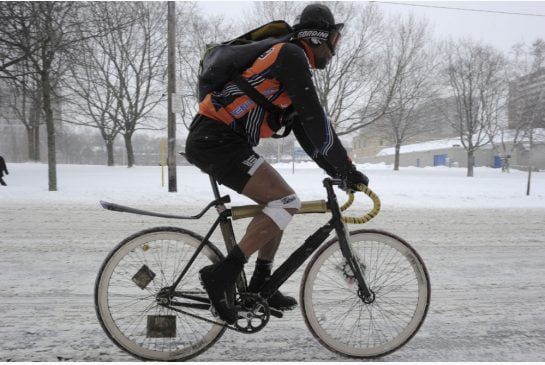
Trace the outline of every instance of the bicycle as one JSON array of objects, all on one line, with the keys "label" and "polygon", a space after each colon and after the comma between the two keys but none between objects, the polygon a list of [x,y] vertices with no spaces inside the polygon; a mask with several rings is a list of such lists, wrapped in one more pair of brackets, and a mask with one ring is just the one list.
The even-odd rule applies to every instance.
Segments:
[{"label": "bicycle", "polygon": [[[262,208],[259,204],[227,208],[225,204],[230,202],[230,195],[220,196],[216,181],[210,177],[214,198],[197,216],[181,216],[151,212],[101,201],[102,206],[108,210],[173,219],[199,219],[212,207],[216,208],[218,217],[204,237],[186,229],[174,227],[160,227],[143,230],[125,239],[112,250],[100,268],[95,286],[95,308],[100,324],[108,336],[116,345],[136,358],[147,360],[186,360],[198,355],[213,345],[227,329],[253,334],[264,328],[272,316],[281,317],[283,313],[268,306],[267,299],[314,253],[301,278],[300,304],[305,322],[312,335],[327,349],[344,356],[363,359],[374,358],[389,354],[406,344],[417,332],[425,319],[430,301],[430,283],[427,270],[419,254],[404,240],[388,232],[377,230],[357,230],[348,233],[346,223],[366,223],[380,211],[380,199],[365,185],[358,186],[374,203],[373,209],[363,217],[342,217],[340,213],[352,204],[355,195],[350,191],[347,203],[340,208],[333,187],[342,185],[343,181],[326,178],[323,183],[327,193],[327,200],[303,202],[300,213],[331,213],[331,219],[314,233],[280,265],[259,293],[248,293],[244,272],[238,277],[235,290],[238,321],[230,326],[217,317],[198,278],[198,270],[207,265],[218,262],[225,256],[209,239],[219,224],[228,251],[236,244],[231,220],[255,216]],[[337,236],[323,244],[333,230]]]}]

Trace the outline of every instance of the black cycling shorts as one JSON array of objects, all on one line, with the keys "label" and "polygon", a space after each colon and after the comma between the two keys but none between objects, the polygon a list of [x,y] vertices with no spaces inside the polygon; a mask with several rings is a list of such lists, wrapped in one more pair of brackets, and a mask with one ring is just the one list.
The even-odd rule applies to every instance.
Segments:
[{"label": "black cycling shorts", "polygon": [[188,161],[216,179],[220,184],[225,185],[241,194],[248,181],[258,168],[265,160],[254,151],[244,136],[238,134],[225,124],[199,114],[192,123],[186,143],[186,156]]}]

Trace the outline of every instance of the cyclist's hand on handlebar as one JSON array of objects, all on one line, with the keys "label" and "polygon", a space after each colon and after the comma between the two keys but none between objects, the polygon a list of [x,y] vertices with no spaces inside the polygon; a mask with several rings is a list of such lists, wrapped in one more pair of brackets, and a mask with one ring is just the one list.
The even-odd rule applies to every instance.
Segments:
[{"label": "cyclist's hand on handlebar", "polygon": [[358,190],[356,185],[362,184],[368,186],[369,182],[369,178],[364,174],[357,170],[353,164],[350,169],[344,174],[343,174],[342,178],[344,182],[343,190],[347,191],[349,190],[353,191]]}]

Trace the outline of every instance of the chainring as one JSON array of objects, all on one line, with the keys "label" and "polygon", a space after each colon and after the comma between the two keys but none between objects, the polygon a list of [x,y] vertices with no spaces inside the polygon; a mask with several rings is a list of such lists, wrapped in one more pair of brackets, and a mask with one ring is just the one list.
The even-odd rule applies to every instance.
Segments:
[{"label": "chainring", "polygon": [[257,332],[263,329],[267,324],[270,318],[270,309],[267,301],[258,294],[252,293],[241,293],[237,301],[237,306],[238,318],[234,326],[242,333],[248,333],[248,334]]}]

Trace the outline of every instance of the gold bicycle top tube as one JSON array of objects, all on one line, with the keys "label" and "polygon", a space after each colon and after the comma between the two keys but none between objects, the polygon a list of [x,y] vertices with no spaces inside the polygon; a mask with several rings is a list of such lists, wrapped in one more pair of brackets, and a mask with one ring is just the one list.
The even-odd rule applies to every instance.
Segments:
[{"label": "gold bicycle top tube", "polygon": [[[264,205],[245,205],[243,206],[235,206],[231,208],[232,218],[233,220],[245,218],[253,217],[263,210]],[[306,201],[302,202],[302,206],[297,214],[320,213],[325,213],[328,211],[326,205],[326,200],[318,200],[316,201]]]},{"label": "gold bicycle top tube", "polygon": [[[342,217],[343,222],[349,224],[362,224],[367,222],[375,217],[379,213],[381,205],[380,200],[376,194],[370,189],[364,185],[359,185],[357,190],[366,194],[374,203],[372,210],[363,216],[359,217]],[[245,205],[243,206],[235,206],[231,208],[232,219],[234,220],[253,217],[263,210],[264,206],[262,205]],[[303,201],[301,208],[297,214],[324,213],[328,213],[327,205],[325,200],[318,200],[314,201]],[[348,195],[348,201],[340,207],[341,211],[348,209],[352,204],[354,200],[354,193],[350,192]]]}]

